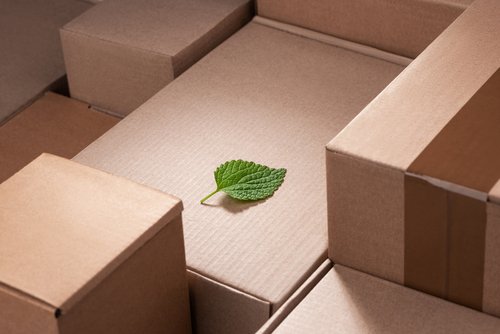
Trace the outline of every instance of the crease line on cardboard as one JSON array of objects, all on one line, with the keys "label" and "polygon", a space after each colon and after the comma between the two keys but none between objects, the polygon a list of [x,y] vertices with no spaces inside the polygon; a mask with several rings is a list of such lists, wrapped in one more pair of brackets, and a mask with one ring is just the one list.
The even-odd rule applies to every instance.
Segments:
[{"label": "crease line on cardboard", "polygon": [[58,312],[59,308],[37,297],[33,296],[33,295],[9,285],[4,282],[0,282],[0,290],[4,290],[4,293],[14,295],[18,298],[22,298],[26,300],[31,303],[39,305],[51,311]]},{"label": "crease line on cardboard", "polygon": [[189,266],[186,266],[187,271],[189,271],[201,277],[214,283],[225,287],[235,292],[245,296],[249,298],[257,300],[263,303],[267,303],[269,306],[270,309],[272,305],[272,303],[271,302],[265,299],[252,294],[235,287],[229,284],[221,282],[221,281],[210,276],[200,272],[193,268]]},{"label": "crease line on cardboard", "polygon": [[468,197],[485,202],[488,200],[488,194],[465,186],[460,185],[450,182],[438,179],[428,176],[414,173],[410,172],[405,172],[406,175],[419,179],[423,180],[439,188]]},{"label": "crease line on cardboard", "polygon": [[315,31],[284,23],[259,16],[255,16],[252,22],[283,31],[302,37],[311,39],[322,43],[341,48],[367,56],[381,60],[404,66],[408,66],[413,60],[413,59],[398,55],[361,44],[350,41],[326,34],[320,33]]}]

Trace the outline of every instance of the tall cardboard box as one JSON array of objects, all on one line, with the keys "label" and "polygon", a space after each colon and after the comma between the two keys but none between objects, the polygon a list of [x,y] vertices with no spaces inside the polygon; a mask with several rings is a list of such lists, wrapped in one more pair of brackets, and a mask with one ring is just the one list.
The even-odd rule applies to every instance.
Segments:
[{"label": "tall cardboard box", "polygon": [[165,194],[52,155],[43,154],[0,186],[0,333],[19,334],[139,333],[190,333],[190,322],[181,215],[182,205],[178,199]]},{"label": "tall cardboard box", "polygon": [[355,268],[494,315],[500,315],[500,260],[500,211],[498,194],[500,174],[500,23],[500,3],[492,0],[478,0],[453,24],[327,146],[327,166],[329,213],[329,253],[334,262]]}]

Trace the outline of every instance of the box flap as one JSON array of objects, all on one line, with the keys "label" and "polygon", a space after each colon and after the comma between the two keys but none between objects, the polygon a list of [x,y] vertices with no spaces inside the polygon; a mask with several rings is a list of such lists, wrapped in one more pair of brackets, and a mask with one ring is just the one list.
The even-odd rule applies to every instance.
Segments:
[{"label": "box flap", "polygon": [[182,205],[178,199],[118,177],[51,155],[43,154],[15,175],[0,185],[0,269],[0,282],[4,284],[65,311],[95,286],[146,241],[148,240],[175,216],[180,213]]},{"label": "box flap", "polygon": [[497,34],[500,29],[500,3],[495,0],[477,0],[446,30],[395,80],[375,99],[364,109],[362,113],[326,146],[330,150],[352,155],[405,171],[436,136],[500,67],[500,39]]},{"label": "box flap", "polygon": [[96,37],[96,38],[152,52],[170,56],[176,55],[211,30],[225,18],[231,15],[239,8],[248,4],[250,0],[210,0],[200,1],[168,0],[164,1],[152,0],[148,1],[128,0],[106,0],[87,11],[63,27],[63,29]]},{"label": "box flap", "polygon": [[477,92],[430,143],[408,168],[409,173],[427,176],[478,191],[487,194],[500,178],[500,70],[497,70]]}]

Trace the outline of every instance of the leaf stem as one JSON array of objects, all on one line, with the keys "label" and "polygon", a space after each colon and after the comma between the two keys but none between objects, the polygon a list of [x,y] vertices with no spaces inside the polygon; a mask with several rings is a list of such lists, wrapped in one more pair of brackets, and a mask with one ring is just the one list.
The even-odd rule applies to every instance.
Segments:
[{"label": "leaf stem", "polygon": [[217,189],[205,197],[199,202],[202,204],[204,204],[205,201],[212,196],[218,192],[219,192],[219,189]]}]

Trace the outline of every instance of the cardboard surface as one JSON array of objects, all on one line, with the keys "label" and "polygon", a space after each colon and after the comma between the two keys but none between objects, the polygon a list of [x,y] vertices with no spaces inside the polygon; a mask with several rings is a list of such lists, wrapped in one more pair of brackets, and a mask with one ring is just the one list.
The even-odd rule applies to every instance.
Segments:
[{"label": "cardboard surface", "polygon": [[490,191],[500,178],[500,69],[498,69],[450,121],[408,168],[409,173],[427,176],[483,192],[486,194]]},{"label": "cardboard surface", "polygon": [[500,314],[500,292],[500,286],[498,283],[498,278],[500,275],[500,261],[497,260],[500,258],[500,247],[498,247],[500,236],[500,206],[492,203],[487,203],[487,223],[485,237],[484,262],[483,302],[483,311],[490,314],[496,315]]},{"label": "cardboard surface", "polygon": [[24,1],[4,2],[0,3],[0,38],[2,45],[0,52],[0,122],[29,103],[64,76],[65,72],[58,31],[59,28],[81,13],[88,9],[92,5],[76,0],[52,0],[50,1]]},{"label": "cardboard surface", "polygon": [[[328,150],[344,153],[405,171],[425,148],[476,92],[500,67],[500,40],[497,33],[500,28],[500,22],[497,18],[500,12],[500,4],[494,0],[478,0],[422,53],[404,72],[361,112],[357,119],[348,126],[328,144]],[[387,136],[389,128],[391,136]]]},{"label": "cardboard surface", "polygon": [[498,283],[492,284],[491,254],[498,253],[498,240],[494,241],[488,231],[496,229],[494,217],[488,213],[488,201],[500,176],[498,161],[500,141],[499,133],[498,105],[500,44],[498,40],[500,6],[496,1],[478,0],[327,146],[330,254],[333,261],[480,310],[487,308],[487,301],[498,299]]},{"label": "cardboard surface", "polygon": [[414,58],[424,50],[446,27],[454,21],[473,0],[401,0],[397,1],[385,0],[323,0],[311,2],[306,2],[298,0],[257,0],[257,13],[261,16],[339,37],[344,39],[371,46],[404,56]]},{"label": "cardboard surface", "polygon": [[334,267],[288,317],[283,322],[274,333],[385,333],[497,333],[500,326],[500,319],[412,290],[336,264]]},{"label": "cardboard surface", "polygon": [[52,93],[48,93],[36,101],[29,107],[18,114],[0,127],[0,183],[7,179],[42,153],[47,152],[67,158],[71,158],[117,123],[119,119],[88,108],[86,104]]},{"label": "cardboard surface", "polygon": [[[324,187],[324,143],[345,125],[402,70],[400,66],[256,24],[250,23],[147,102],[118,125],[78,155],[75,160],[159,189],[167,190],[183,199],[186,206],[184,217],[188,266],[199,274],[271,303],[273,310],[277,309],[310,275],[326,258],[326,201]],[[214,197],[204,207],[198,201],[214,189],[213,172],[217,166],[229,159],[243,159],[288,169],[285,182],[272,198],[258,203],[238,203],[221,194]]]},{"label": "cardboard surface", "polygon": [[182,204],[177,198],[49,154],[43,154],[15,175],[0,185],[0,258],[0,304],[8,306],[9,312],[0,314],[0,329],[10,328],[9,333],[37,332],[42,333],[135,333],[142,331],[150,333],[186,333],[190,331],[188,297],[181,216]]},{"label": "cardboard surface", "polygon": [[331,269],[333,264],[328,258],[318,268],[290,297],[269,319],[257,332],[257,334],[265,334],[272,333],[279,325],[291,312],[321,280]]},{"label": "cardboard surface", "polygon": [[225,285],[189,270],[188,271],[188,276],[190,292],[190,303],[193,332],[198,333],[204,333],[208,334],[229,333],[251,334],[256,332],[262,323],[268,319],[271,312],[271,305],[270,303]]},{"label": "cardboard surface", "polygon": [[211,0],[207,1],[193,0],[149,0],[145,1],[131,0],[108,0],[97,5],[65,26],[61,31],[64,55],[72,97],[85,101],[99,108],[123,115],[130,113],[167,84],[250,20],[253,14],[253,6],[250,0]]}]

